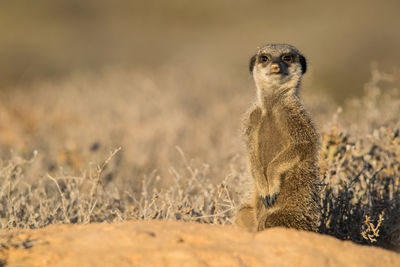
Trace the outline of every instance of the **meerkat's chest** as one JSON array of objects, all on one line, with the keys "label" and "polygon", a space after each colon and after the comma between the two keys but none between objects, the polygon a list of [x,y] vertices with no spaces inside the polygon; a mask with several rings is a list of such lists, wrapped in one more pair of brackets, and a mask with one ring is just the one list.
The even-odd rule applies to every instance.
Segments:
[{"label": "meerkat's chest", "polygon": [[280,110],[267,110],[263,115],[260,124],[259,130],[257,134],[258,136],[258,152],[260,157],[264,164],[267,164],[288,145],[289,139],[288,134],[288,130],[286,126],[285,115],[284,117]]}]

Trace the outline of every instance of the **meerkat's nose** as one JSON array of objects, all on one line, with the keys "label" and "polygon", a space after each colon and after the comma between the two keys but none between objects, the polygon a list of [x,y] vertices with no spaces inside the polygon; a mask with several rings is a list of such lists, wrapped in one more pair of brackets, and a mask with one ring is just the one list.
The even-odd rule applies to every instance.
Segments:
[{"label": "meerkat's nose", "polygon": [[278,64],[274,63],[275,64],[272,64],[270,68],[272,74],[273,73],[278,73],[280,72],[280,68]]}]

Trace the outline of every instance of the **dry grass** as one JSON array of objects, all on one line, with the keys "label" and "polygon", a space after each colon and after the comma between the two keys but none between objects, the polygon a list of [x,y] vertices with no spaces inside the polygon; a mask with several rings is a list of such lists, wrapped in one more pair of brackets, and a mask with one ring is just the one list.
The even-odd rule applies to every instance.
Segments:
[{"label": "dry grass", "polygon": [[115,150],[108,159],[92,170],[88,170],[87,176],[81,177],[65,176],[53,177],[48,174],[29,184],[24,181],[23,170],[31,164],[34,159],[26,160],[16,158],[6,166],[1,166],[1,177],[3,183],[1,189],[1,215],[2,219],[1,228],[39,228],[50,224],[69,223],[112,222],[133,219],[166,219],[192,221],[223,224],[232,223],[230,219],[234,213],[238,198],[237,192],[231,192],[230,186],[237,183],[241,176],[235,168],[234,163],[231,164],[232,172],[224,178],[221,183],[215,184],[210,181],[209,172],[209,166],[205,165],[198,169],[190,165],[186,165],[186,170],[178,171],[171,167],[170,171],[173,178],[172,185],[158,190],[156,184],[161,178],[154,172],[145,177],[141,182],[142,191],[136,194],[128,188],[117,188],[103,182],[102,175],[105,167],[112,158],[119,150]]},{"label": "dry grass", "polygon": [[[29,91],[16,89],[13,93],[1,96],[0,115],[0,228],[39,228],[50,224],[71,223],[112,222],[133,219],[166,219],[192,221],[217,224],[231,224],[236,209],[249,193],[250,183],[240,133],[241,117],[251,102],[254,92],[242,88],[252,88],[250,79],[239,85],[228,79],[232,73],[210,72],[199,70],[164,69],[156,74],[110,70],[98,76],[80,75],[72,77],[63,83],[34,85]],[[305,94],[304,98],[321,131],[321,221],[320,232],[359,243],[375,245],[399,250],[400,220],[399,205],[400,139],[397,115],[400,110],[398,98],[392,96],[395,90],[382,91],[379,83],[389,78],[374,68],[371,82],[367,84],[365,97],[343,107],[341,112],[333,112],[336,107],[325,97]]]}]

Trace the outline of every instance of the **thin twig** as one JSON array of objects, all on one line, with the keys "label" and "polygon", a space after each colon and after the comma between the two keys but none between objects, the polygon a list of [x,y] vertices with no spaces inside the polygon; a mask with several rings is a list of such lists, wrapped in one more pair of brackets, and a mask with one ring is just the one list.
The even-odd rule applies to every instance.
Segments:
[{"label": "thin twig", "polygon": [[66,223],[70,223],[70,221],[67,214],[66,207],[66,203],[64,195],[56,179],[51,176],[49,175],[51,174],[47,174],[47,177],[53,181],[56,185],[60,195],[62,204],[62,208],[64,217]]},{"label": "thin twig", "polygon": [[87,223],[89,223],[91,214],[92,213],[97,202],[98,201],[93,202],[95,193],[101,179],[101,176],[103,172],[111,160],[122,148],[123,147],[119,147],[113,151],[110,155],[101,165],[102,166],[97,166],[96,174],[93,183],[90,193],[90,197],[89,204],[88,208],[89,208],[88,212],[88,216],[86,220]]},{"label": "thin twig", "polygon": [[233,207],[229,209],[228,209],[216,214],[208,215],[201,216],[195,217],[191,217],[194,219],[206,218],[215,217],[219,216],[228,212],[234,209]]}]

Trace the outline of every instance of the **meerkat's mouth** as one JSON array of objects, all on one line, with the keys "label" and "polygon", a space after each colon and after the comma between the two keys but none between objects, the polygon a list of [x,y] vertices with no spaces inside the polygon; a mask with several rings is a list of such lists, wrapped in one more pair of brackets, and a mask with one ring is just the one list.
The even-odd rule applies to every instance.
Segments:
[{"label": "meerkat's mouth", "polygon": [[288,74],[282,73],[266,73],[266,76],[272,76],[277,77],[278,76],[283,77],[281,76],[285,76]]}]

